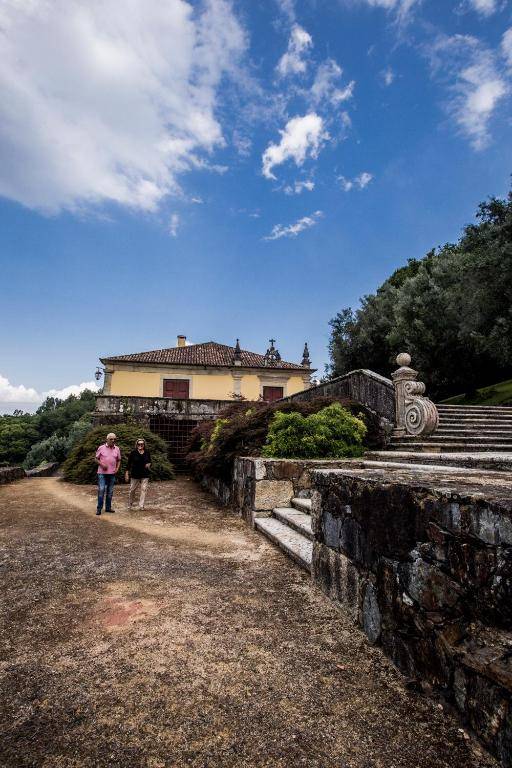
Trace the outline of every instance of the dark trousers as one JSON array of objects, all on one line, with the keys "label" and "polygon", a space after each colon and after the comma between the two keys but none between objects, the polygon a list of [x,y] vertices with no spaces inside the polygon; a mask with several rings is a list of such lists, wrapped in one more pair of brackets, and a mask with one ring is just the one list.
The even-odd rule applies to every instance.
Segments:
[{"label": "dark trousers", "polygon": [[103,502],[106,493],[105,508],[107,512],[111,510],[111,506],[115,482],[115,474],[104,474],[100,473],[98,476],[98,495],[97,510],[101,511],[103,507]]}]

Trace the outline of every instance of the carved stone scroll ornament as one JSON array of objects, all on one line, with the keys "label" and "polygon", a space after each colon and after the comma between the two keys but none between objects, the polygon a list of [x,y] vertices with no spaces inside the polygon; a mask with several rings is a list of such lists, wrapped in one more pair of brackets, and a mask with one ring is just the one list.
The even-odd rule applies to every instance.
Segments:
[{"label": "carved stone scroll ornament", "polygon": [[438,427],[439,418],[436,406],[429,398],[424,397],[425,389],[425,383],[417,381],[418,372],[410,368],[411,358],[407,353],[400,353],[395,360],[400,367],[392,375],[395,393],[395,425],[394,436],[427,436],[433,433]]}]

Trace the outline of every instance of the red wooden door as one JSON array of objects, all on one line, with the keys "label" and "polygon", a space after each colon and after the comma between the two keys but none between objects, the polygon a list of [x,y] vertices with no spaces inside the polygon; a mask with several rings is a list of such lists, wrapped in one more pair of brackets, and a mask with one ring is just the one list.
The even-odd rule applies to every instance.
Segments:
[{"label": "red wooden door", "polygon": [[163,384],[163,396],[167,398],[176,399],[189,399],[189,381],[181,379],[164,379]]},{"label": "red wooden door", "polygon": [[273,386],[263,386],[263,399],[268,402],[273,402],[282,398],[283,396],[283,387]]}]

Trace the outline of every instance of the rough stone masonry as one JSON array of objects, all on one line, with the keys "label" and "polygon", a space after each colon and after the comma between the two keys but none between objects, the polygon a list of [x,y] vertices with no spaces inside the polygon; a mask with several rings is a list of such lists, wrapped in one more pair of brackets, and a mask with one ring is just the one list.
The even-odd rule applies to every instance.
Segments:
[{"label": "rough stone masonry", "polygon": [[380,470],[362,469],[320,470],[314,473],[315,487],[312,508],[314,535],[313,578],[331,598],[346,606],[372,643],[378,643],[406,675],[429,689],[434,688],[444,693],[483,742],[507,766],[512,765],[512,532],[512,481],[488,475],[486,481],[459,477],[455,468],[453,475],[396,470],[384,476]]}]

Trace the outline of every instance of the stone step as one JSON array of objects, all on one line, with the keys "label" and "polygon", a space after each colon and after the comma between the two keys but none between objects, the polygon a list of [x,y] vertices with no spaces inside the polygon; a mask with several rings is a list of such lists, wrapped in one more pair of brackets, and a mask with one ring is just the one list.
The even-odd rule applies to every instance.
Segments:
[{"label": "stone step", "polygon": [[467,436],[472,437],[499,437],[512,438],[512,426],[509,428],[497,427],[493,429],[485,428],[480,429],[476,428],[469,429],[457,426],[457,427],[440,426],[433,435],[438,436],[458,436],[463,437]]},{"label": "stone step", "polygon": [[255,528],[260,531],[300,566],[311,573],[312,560],[313,543],[307,538],[276,518],[255,518]]},{"label": "stone step", "polygon": [[438,443],[429,441],[414,441],[394,439],[390,443],[390,447],[399,450],[421,451],[442,453],[440,452],[457,452],[461,453],[468,452],[481,452],[486,451],[498,453],[508,452],[512,452],[512,444],[498,443],[489,443],[456,441],[452,442],[444,442]]},{"label": "stone step", "polygon": [[306,513],[311,513],[311,499],[309,498],[294,497],[291,501],[292,506],[296,509]]},{"label": "stone step", "polygon": [[[504,435],[495,433],[492,435],[483,435],[479,432],[475,436],[471,436],[466,437],[464,434],[452,433],[440,433],[437,431],[425,439],[436,443],[451,442],[455,440],[462,442],[473,442],[480,441],[483,443],[501,442],[505,444],[508,443],[512,443],[512,436]],[[409,437],[405,437],[400,440],[407,440],[412,439]],[[414,435],[410,437],[414,439]]]},{"label": "stone step", "polygon": [[313,534],[310,514],[299,511],[296,509],[288,507],[278,507],[273,509],[273,516],[310,540],[313,541]]},{"label": "stone step", "polygon": [[494,453],[490,452],[476,453],[434,453],[403,451],[368,451],[364,457],[364,462],[391,464],[397,463],[421,465],[435,465],[451,471],[455,468],[464,468],[471,469],[476,475],[480,475],[482,470],[499,473],[512,471],[512,453]]},{"label": "stone step", "polygon": [[486,417],[476,418],[473,416],[461,417],[449,416],[447,417],[441,416],[439,420],[439,425],[444,426],[459,425],[463,426],[488,427],[508,427],[512,426],[512,417],[505,417],[501,419],[493,418],[484,418]]},{"label": "stone step", "polygon": [[497,415],[499,416],[512,414],[512,407],[508,406],[460,406],[436,405],[437,409],[440,414],[453,415],[463,414],[486,415]]}]

